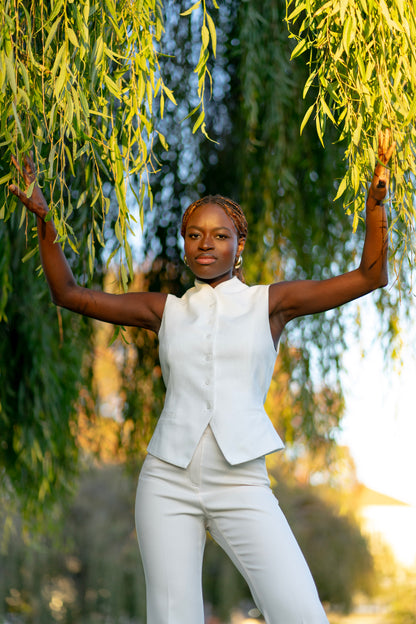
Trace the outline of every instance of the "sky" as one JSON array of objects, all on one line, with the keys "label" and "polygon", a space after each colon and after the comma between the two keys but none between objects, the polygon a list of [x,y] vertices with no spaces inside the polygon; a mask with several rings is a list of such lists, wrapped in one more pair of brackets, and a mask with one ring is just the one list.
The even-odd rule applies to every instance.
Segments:
[{"label": "sky", "polygon": [[345,371],[343,381],[346,403],[346,409],[342,425],[342,432],[338,437],[339,443],[347,445],[355,462],[359,480],[370,488],[416,506],[416,304],[412,315],[415,323],[404,324],[402,328],[403,347],[402,352],[402,366],[386,364],[377,334],[380,330],[380,324],[371,302],[363,300],[359,303],[363,325],[358,342],[356,337],[348,338],[348,349],[344,356]]}]

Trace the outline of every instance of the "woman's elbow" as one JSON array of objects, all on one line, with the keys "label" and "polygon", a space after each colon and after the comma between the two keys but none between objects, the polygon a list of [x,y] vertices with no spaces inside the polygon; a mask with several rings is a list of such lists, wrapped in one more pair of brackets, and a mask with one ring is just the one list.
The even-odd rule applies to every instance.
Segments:
[{"label": "woman's elbow", "polygon": [[381,270],[379,276],[378,284],[378,288],[382,288],[387,286],[388,284],[388,269],[387,262],[384,262],[381,268]]},{"label": "woman's elbow", "polygon": [[58,293],[51,291],[51,297],[52,303],[58,307],[65,308],[70,308],[70,305],[67,298]]},{"label": "woman's elbow", "polygon": [[371,270],[366,269],[362,264],[359,268],[359,271],[361,275],[361,279],[363,280],[365,289],[370,292],[379,288],[382,288],[388,285],[388,271],[387,266],[383,265],[377,269],[376,267],[371,267]]},{"label": "woman's elbow", "polygon": [[62,288],[56,289],[50,287],[50,291],[52,302],[57,306],[69,309],[74,310],[76,306],[76,293],[77,287],[76,285],[68,284],[66,288]]},{"label": "woman's elbow", "polygon": [[388,284],[388,275],[387,271],[384,271],[380,273],[380,274],[376,279],[372,281],[372,285],[371,290],[375,290],[377,289],[386,287]]},{"label": "woman's elbow", "polygon": [[66,307],[65,303],[63,302],[66,300],[57,294],[58,293],[51,292],[51,299],[53,304],[59,307]]},{"label": "woman's elbow", "polygon": [[383,288],[387,286],[388,284],[388,275],[386,274],[380,281],[379,288]]}]

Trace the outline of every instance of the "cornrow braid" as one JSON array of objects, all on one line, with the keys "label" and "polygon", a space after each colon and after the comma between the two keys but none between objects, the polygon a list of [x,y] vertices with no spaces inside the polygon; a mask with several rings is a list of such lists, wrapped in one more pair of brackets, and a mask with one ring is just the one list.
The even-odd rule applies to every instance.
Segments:
[{"label": "cornrow braid", "polygon": [[[195,201],[187,207],[182,217],[181,232],[182,237],[185,237],[186,229],[189,219],[195,210],[201,206],[209,204],[215,204],[221,207],[232,220],[237,231],[238,238],[247,238],[248,226],[246,218],[242,209],[237,203],[230,199],[218,194],[205,196]],[[237,268],[234,267],[233,274],[238,276],[244,282],[241,265]]]},{"label": "cornrow braid", "polygon": [[247,238],[248,227],[246,218],[239,204],[230,199],[218,194],[215,195],[208,195],[197,200],[188,206],[183,215],[181,229],[181,234],[184,238],[188,221],[191,216],[196,209],[203,205],[210,204],[215,204],[223,208],[223,209],[233,222],[236,228],[237,232],[239,238]]}]

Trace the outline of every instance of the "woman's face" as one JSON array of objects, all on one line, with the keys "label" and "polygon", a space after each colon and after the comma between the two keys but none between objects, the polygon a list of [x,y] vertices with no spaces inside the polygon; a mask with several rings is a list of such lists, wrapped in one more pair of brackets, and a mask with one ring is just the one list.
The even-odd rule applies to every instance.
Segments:
[{"label": "woman's face", "polygon": [[216,204],[206,204],[197,208],[192,214],[187,223],[184,240],[185,253],[189,267],[197,278],[210,284],[214,287],[218,284],[231,278],[236,259],[241,253],[244,247],[245,239],[239,239],[237,231],[232,220],[222,208]]}]

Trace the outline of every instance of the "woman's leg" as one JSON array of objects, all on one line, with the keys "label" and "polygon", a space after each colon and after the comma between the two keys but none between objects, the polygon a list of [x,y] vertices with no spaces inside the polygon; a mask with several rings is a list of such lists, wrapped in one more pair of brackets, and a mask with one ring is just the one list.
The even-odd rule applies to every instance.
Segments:
[{"label": "woman's leg", "polygon": [[206,536],[205,523],[198,506],[194,491],[187,484],[187,471],[170,465],[148,455],[140,475],[136,500],[136,527],[146,580],[147,612],[147,624],[203,624],[204,620],[201,580],[202,559]]},{"label": "woman's leg", "polygon": [[230,466],[223,457],[213,437],[207,439],[205,450],[205,466],[201,502],[205,509],[208,520],[208,529],[213,537],[231,558],[248,583],[258,607],[263,614],[267,624],[328,624],[311,575],[302,553],[270,487],[264,457],[235,466]]},{"label": "woman's leg", "polygon": [[222,509],[218,507],[220,502],[217,498],[217,511],[213,513],[208,527],[212,536],[231,558],[246,580],[250,588],[257,606],[264,616],[267,624],[327,624],[328,620],[321,605],[310,571],[290,528],[272,492],[258,487],[243,487],[233,487],[234,491],[227,496]]}]

